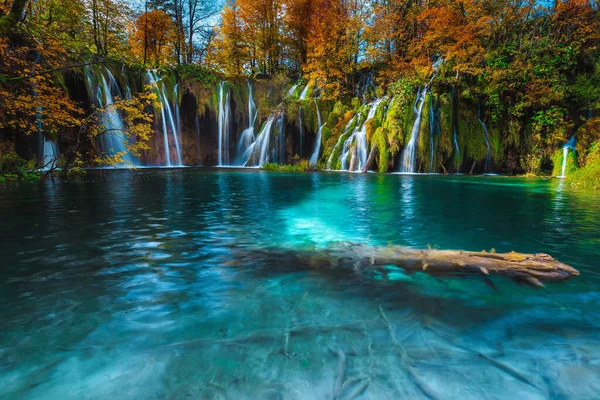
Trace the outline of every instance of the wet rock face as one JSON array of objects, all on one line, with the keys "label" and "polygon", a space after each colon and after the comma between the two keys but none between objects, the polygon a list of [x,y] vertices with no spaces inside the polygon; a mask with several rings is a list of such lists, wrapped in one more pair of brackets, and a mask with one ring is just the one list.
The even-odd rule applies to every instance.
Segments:
[{"label": "wet rock face", "polygon": [[[171,165],[217,165],[219,158],[219,92],[222,85],[229,97],[226,148],[220,151],[228,153],[228,165],[239,160],[241,134],[249,128],[250,114],[256,113],[254,128],[255,139],[271,116],[281,113],[285,116],[274,124],[270,136],[268,158],[270,162],[295,163],[299,159],[308,159],[314,151],[318,127],[319,107],[324,127],[318,162],[321,166],[330,164],[332,169],[340,169],[340,158],[344,155],[344,170],[363,170],[366,157],[377,142],[379,153],[369,169],[392,172],[402,169],[403,156],[414,133],[412,169],[416,172],[451,173],[542,173],[556,168],[557,161],[550,157],[557,149],[547,149],[533,154],[534,145],[524,142],[507,142],[510,138],[528,136],[526,120],[493,120],[484,103],[478,104],[477,100],[462,98],[452,91],[428,94],[422,103],[420,124],[415,124],[414,102],[417,92],[404,103],[387,95],[377,99],[382,105],[366,126],[366,141],[355,139],[343,151],[347,123],[354,116],[361,115],[363,125],[374,99],[370,96],[337,102],[311,98],[308,89],[305,100],[300,99],[307,85],[299,83],[293,91],[289,85],[264,80],[216,83],[209,86],[197,81],[182,81],[171,75],[151,71],[122,69],[109,66],[103,73],[113,77],[112,90],[125,96],[139,92],[147,82],[150,73],[160,81],[161,101],[168,102],[174,127],[167,121],[166,135],[160,108],[154,110],[153,135],[148,142],[149,148],[142,153],[138,164],[152,166]],[[86,72],[65,72],[64,81],[69,93],[88,114],[93,108]],[[40,152],[38,140],[20,140],[15,146],[17,152],[30,159]],[[102,149],[94,141],[84,137],[85,143],[78,144],[81,153],[90,164]],[[74,128],[72,132],[61,132],[57,144],[61,155],[72,146],[78,133]],[[254,107],[250,107],[250,93],[253,98]],[[350,128],[350,134],[361,127]],[[584,145],[586,136],[580,133]],[[12,135],[3,135],[9,140]]]}]

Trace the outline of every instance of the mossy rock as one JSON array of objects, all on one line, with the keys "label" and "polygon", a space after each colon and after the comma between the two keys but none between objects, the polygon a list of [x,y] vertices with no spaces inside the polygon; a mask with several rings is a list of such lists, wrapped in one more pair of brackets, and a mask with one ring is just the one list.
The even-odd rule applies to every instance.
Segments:
[{"label": "mossy rock", "polygon": [[[553,166],[552,175],[555,176],[562,176],[562,171],[564,156],[564,149],[557,149],[554,153],[552,157]],[[568,149],[568,153],[566,159],[565,176],[570,176],[573,172],[577,170],[577,158],[576,154],[572,149]]]}]

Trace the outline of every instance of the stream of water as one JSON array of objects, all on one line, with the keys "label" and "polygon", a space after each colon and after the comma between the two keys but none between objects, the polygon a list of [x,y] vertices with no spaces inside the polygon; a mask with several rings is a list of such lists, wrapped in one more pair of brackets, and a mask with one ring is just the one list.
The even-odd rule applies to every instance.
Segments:
[{"label": "stream of water", "polygon": [[[323,173],[283,174],[268,172],[188,168],[90,171],[85,182],[44,181],[7,184],[0,191],[0,385],[1,399],[206,398],[330,399],[335,398],[542,399],[555,398],[593,399],[600,393],[600,196],[595,192],[569,190],[561,180],[536,180],[498,177],[430,176]],[[582,276],[538,290],[499,278],[492,278],[495,288],[476,278],[435,278],[420,272],[409,276],[390,266],[386,275],[312,265],[285,255],[300,248],[316,252],[339,240],[378,246],[393,244],[420,248],[544,252],[580,270]]]}]

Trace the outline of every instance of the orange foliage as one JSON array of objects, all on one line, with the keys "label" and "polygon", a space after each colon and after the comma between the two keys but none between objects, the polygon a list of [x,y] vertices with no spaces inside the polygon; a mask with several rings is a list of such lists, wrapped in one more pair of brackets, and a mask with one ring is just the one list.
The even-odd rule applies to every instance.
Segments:
[{"label": "orange foliage", "polygon": [[311,79],[316,81],[319,88],[323,90],[324,98],[335,98],[340,96],[347,85],[347,81],[355,70],[358,63],[361,23],[358,12],[359,8],[354,8],[355,4],[339,0],[314,0],[313,5],[307,47],[307,62],[305,69]]},{"label": "orange foliage", "polygon": [[174,24],[168,14],[161,10],[151,10],[140,15],[134,22],[130,38],[130,44],[132,53],[137,59],[156,67],[174,61],[174,50],[172,46],[172,39],[175,34]]},{"label": "orange foliage", "polygon": [[60,129],[76,126],[82,111],[68,96],[64,88],[56,84],[52,73],[43,71],[43,68],[50,69],[58,67],[64,63],[65,50],[56,41],[50,40],[33,48],[25,47],[11,47],[6,38],[0,38],[0,53],[4,55],[0,59],[0,73],[6,76],[5,81],[0,83],[0,128],[11,128],[15,131],[28,135],[38,131],[37,121],[41,116],[43,131],[49,137],[56,137]]},{"label": "orange foliage", "polygon": [[483,40],[490,32],[490,18],[485,12],[480,3],[473,0],[441,0],[434,6],[426,8],[419,14],[418,19],[423,25],[423,35],[414,45],[414,52],[427,53],[430,60],[433,55],[442,57],[453,67],[455,71],[474,75],[482,71],[484,60],[484,53]]}]

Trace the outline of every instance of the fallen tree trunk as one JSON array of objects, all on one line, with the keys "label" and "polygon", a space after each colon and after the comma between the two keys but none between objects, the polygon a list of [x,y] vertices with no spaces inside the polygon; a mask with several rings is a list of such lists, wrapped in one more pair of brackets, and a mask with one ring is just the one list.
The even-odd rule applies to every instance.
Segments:
[{"label": "fallen tree trunk", "polygon": [[363,173],[367,173],[375,158],[378,152],[378,150],[377,143],[374,143],[370,152],[367,160],[361,172]]},{"label": "fallen tree trunk", "polygon": [[393,265],[403,269],[409,273],[418,271],[437,276],[464,276],[468,275],[486,277],[495,275],[505,277],[537,286],[543,286],[542,281],[550,282],[561,281],[579,275],[579,271],[543,253],[533,254],[515,253],[475,252],[455,250],[421,250],[397,246],[377,247],[348,243],[342,243],[333,245],[323,249],[278,252],[265,249],[255,251],[264,252],[278,260],[290,255],[295,262],[320,268],[325,267],[347,267],[355,270],[376,269],[389,265]]}]

